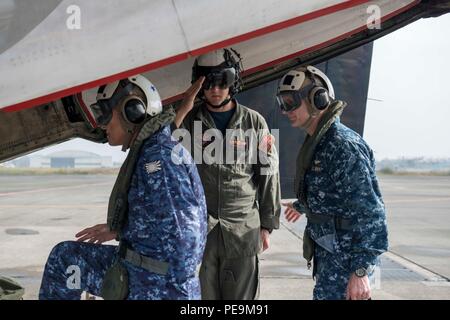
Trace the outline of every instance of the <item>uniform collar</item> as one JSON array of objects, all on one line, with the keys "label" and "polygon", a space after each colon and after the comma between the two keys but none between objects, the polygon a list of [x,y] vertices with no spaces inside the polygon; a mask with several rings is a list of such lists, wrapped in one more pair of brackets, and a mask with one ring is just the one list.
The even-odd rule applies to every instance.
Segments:
[{"label": "uniform collar", "polygon": [[[198,109],[194,119],[202,121],[208,128],[216,128],[213,120],[205,105],[203,103]],[[232,99],[236,106],[235,107],[235,111],[228,125],[227,124],[227,128],[232,129],[239,126],[238,125],[242,122],[243,111],[243,107],[236,99]]]}]

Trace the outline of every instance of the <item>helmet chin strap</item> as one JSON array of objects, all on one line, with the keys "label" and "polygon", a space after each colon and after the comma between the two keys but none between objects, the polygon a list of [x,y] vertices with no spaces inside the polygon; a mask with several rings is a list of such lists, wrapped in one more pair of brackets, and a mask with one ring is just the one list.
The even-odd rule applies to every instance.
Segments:
[{"label": "helmet chin strap", "polygon": [[304,129],[305,131],[309,129],[313,122],[315,118],[316,117],[314,117],[309,114],[308,113],[308,118],[305,123],[301,124],[300,123],[300,128]]},{"label": "helmet chin strap", "polygon": [[126,133],[126,137],[125,141],[122,146],[122,151],[125,152],[129,149],[130,144],[131,146],[132,137],[133,139],[133,134],[128,132]]},{"label": "helmet chin strap", "polygon": [[316,111],[307,103],[306,106],[308,115],[308,119],[302,124],[300,126],[302,129],[307,130],[310,128],[313,123],[315,118],[316,118],[319,113]]},{"label": "helmet chin strap", "polygon": [[127,122],[123,117],[124,116],[120,113],[119,115],[120,123],[122,127],[125,131],[126,133],[126,137],[124,142],[122,146],[122,151],[125,152],[127,151],[132,143],[132,142],[136,136],[136,134],[138,126]]}]

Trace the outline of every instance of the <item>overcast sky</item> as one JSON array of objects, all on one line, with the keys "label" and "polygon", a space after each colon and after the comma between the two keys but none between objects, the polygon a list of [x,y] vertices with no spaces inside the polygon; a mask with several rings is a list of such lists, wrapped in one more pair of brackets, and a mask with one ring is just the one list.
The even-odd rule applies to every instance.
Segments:
[{"label": "overcast sky", "polygon": [[450,14],[438,18],[422,19],[375,41],[369,89],[369,97],[382,100],[382,102],[368,101],[367,108],[364,137],[374,150],[378,160],[385,158],[422,156],[431,157],[450,157],[450,102],[449,98],[450,54],[450,43],[449,39],[450,23]]},{"label": "overcast sky", "polygon": [[[368,100],[364,137],[374,150],[377,160],[388,158],[426,156],[424,157],[450,157],[450,103],[448,98],[450,69],[450,43],[449,39],[450,21],[450,14],[437,18],[418,21],[375,41],[369,89],[369,97],[382,102]],[[107,145],[100,145],[80,139],[76,139],[38,152],[45,155],[60,150],[70,149],[90,151],[103,155],[112,155],[115,162],[126,158],[120,147],[112,148]]]}]

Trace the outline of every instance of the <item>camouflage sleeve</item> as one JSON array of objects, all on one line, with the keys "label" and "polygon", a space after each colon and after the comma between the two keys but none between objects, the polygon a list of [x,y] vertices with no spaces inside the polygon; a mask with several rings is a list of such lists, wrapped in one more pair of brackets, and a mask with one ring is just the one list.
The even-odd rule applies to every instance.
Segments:
[{"label": "camouflage sleeve", "polygon": [[[174,163],[171,149],[154,145],[143,157],[140,168],[143,188],[140,192],[144,200],[141,206],[142,221],[153,221],[155,226],[155,233],[151,235],[157,241],[163,239],[164,246],[163,251],[172,252],[173,263],[181,268],[185,267],[194,268],[201,260],[206,239],[206,208],[202,186],[194,164],[186,164],[185,159],[177,159]],[[182,150],[182,154],[189,157],[187,150]]]},{"label": "camouflage sleeve", "polygon": [[294,203],[293,201],[293,208],[297,211],[302,214],[305,214],[306,212],[306,210],[302,203],[298,200],[297,199]]},{"label": "camouflage sleeve", "polygon": [[279,228],[279,221],[281,210],[281,197],[279,171],[278,166],[279,164],[277,151],[275,145],[274,137],[270,133],[264,120],[262,119],[262,126],[258,133],[258,153],[257,162],[254,168],[258,190],[258,198],[261,227],[270,231]]},{"label": "camouflage sleeve", "polygon": [[366,268],[370,265],[376,264],[377,257],[387,250],[387,229],[384,205],[376,177],[374,167],[374,162],[372,152],[367,146],[346,142],[342,142],[341,146],[333,155],[330,163],[332,164],[329,172],[336,185],[339,197],[351,216],[353,225],[352,236],[351,261],[351,269],[355,270],[362,267]]}]

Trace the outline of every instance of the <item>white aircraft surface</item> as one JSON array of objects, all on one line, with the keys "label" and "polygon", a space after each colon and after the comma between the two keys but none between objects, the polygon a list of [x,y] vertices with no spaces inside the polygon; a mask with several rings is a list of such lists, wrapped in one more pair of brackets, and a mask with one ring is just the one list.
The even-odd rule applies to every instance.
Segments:
[{"label": "white aircraft surface", "polygon": [[275,79],[292,67],[308,63],[317,63],[371,41],[420,18],[439,15],[450,11],[450,1],[386,0],[371,1],[355,0],[346,1],[326,0],[305,1],[291,0],[276,1],[270,0],[173,0],[130,0],[125,2],[114,0],[91,1],[51,0],[28,1],[18,0],[1,0],[0,6],[0,112],[0,152],[0,162],[42,147],[77,137],[100,142],[105,139],[86,107],[92,101],[98,86],[142,72],[156,85],[165,104],[173,103],[180,99],[190,82],[192,65],[196,56],[222,47],[232,47],[240,53],[244,69],[244,91]]}]

